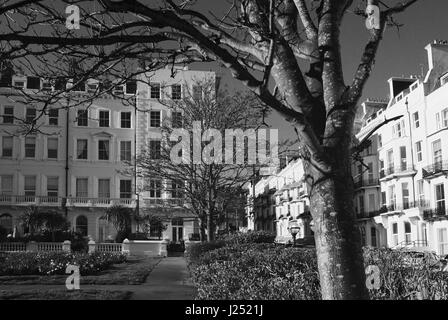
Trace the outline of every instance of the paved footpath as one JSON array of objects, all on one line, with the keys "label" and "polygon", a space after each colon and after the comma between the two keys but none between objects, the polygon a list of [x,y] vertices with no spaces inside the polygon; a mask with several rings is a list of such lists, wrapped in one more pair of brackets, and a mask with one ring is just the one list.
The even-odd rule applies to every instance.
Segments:
[{"label": "paved footpath", "polygon": [[185,259],[182,257],[169,257],[161,260],[146,279],[145,283],[138,286],[138,290],[134,290],[134,293],[131,298],[133,300],[186,300],[194,299],[195,295],[195,289],[191,282],[189,273]]},{"label": "paved footpath", "polygon": [[[80,289],[114,290],[120,290],[133,292],[130,300],[191,300],[195,298],[196,290],[192,284],[186,262],[183,257],[169,257],[163,259],[156,265],[143,284],[137,285],[82,285]],[[10,285],[8,286],[0,286],[0,290],[16,290],[20,291],[31,290],[35,290],[40,288],[60,290],[61,285]]]}]

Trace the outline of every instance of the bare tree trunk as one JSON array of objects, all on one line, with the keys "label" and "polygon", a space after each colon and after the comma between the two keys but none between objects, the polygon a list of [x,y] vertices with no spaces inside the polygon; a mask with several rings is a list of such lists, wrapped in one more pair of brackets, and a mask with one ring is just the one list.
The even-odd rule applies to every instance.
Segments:
[{"label": "bare tree trunk", "polygon": [[368,299],[368,293],[365,284],[365,276],[359,232],[356,227],[353,215],[353,209],[345,204],[351,203],[349,192],[344,192],[344,188],[341,184],[331,180],[327,180],[321,184],[311,195],[311,212],[313,216],[316,247],[322,297],[324,299]]},{"label": "bare tree trunk", "polygon": [[207,241],[211,241],[215,240],[214,229],[214,227],[212,219],[213,217],[212,212],[213,211],[209,210],[207,212]]}]

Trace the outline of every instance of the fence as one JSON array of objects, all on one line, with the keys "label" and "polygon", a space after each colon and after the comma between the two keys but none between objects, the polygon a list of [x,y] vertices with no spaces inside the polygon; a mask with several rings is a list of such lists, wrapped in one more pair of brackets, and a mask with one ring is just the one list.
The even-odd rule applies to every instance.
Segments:
[{"label": "fence", "polygon": [[[91,239],[88,244],[88,249],[89,253],[96,252],[110,252],[123,253],[129,255],[160,256],[164,257],[167,256],[167,247],[168,241],[165,240],[161,241],[130,241],[126,239],[121,243],[97,243]],[[44,242],[36,242],[32,241],[27,243],[17,242],[8,242],[0,243],[0,252],[6,253],[13,252],[71,252],[71,242],[67,240],[62,243]]]}]

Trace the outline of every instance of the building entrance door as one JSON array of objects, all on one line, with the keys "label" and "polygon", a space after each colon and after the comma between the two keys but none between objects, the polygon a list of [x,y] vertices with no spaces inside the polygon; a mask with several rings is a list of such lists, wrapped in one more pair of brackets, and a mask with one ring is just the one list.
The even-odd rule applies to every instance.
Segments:
[{"label": "building entrance door", "polygon": [[176,243],[178,243],[182,241],[183,239],[183,220],[179,218],[177,218],[172,220],[172,241]]}]

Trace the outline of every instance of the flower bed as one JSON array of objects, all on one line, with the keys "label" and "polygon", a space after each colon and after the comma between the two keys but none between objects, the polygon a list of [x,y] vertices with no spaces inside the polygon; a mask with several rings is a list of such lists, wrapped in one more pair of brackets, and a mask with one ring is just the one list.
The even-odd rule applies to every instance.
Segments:
[{"label": "flower bed", "polygon": [[120,253],[111,253],[95,252],[90,254],[84,253],[47,252],[39,253],[19,252],[21,253],[9,253],[0,264],[0,275],[48,275],[65,274],[66,267],[69,265],[75,265],[79,266],[81,275],[88,275],[95,274],[110,267],[114,264],[126,262],[126,256]]}]

